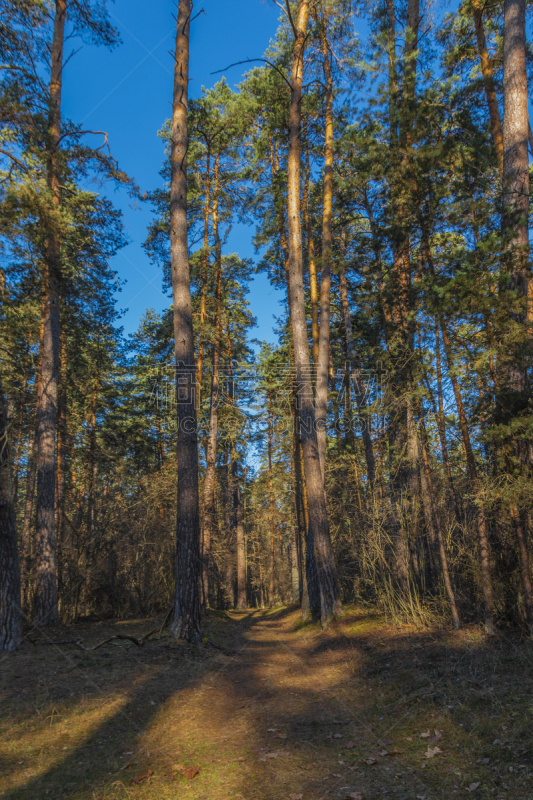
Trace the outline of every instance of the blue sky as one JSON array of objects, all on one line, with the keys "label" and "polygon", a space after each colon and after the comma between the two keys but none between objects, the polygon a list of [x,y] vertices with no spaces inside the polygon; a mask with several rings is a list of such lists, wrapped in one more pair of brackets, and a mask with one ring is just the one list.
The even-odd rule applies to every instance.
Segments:
[{"label": "blue sky", "polygon": [[[69,62],[64,73],[63,107],[65,116],[83,125],[86,130],[102,130],[108,133],[112,154],[124,171],[134,178],[143,193],[161,185],[160,171],[163,155],[163,144],[156,134],[171,111],[173,59],[170,52],[174,47],[176,7],[171,0],[117,0],[108,4],[112,22],[119,30],[123,43],[112,51],[86,44]],[[191,33],[190,96],[199,96],[202,86],[210,87],[223,76],[210,74],[242,59],[261,57],[276,32],[279,10],[272,0],[205,0],[196,3],[195,11],[205,10],[193,23]],[[112,190],[108,194],[123,212],[126,231],[131,243],[119,253],[112,265],[127,283],[118,297],[118,308],[127,310],[121,321],[126,333],[133,332],[146,309],[151,307],[159,311],[169,306],[169,299],[163,295],[161,272],[149,262],[142,247],[151,214],[148,205],[134,203],[123,190]],[[280,313],[279,299],[282,295],[271,287],[266,275],[254,276],[249,299],[259,326],[253,332],[253,337],[275,341],[273,332],[274,316]],[[231,232],[226,252],[237,252],[243,257],[253,257],[253,228],[239,225]],[[243,74],[252,65],[242,65],[224,73],[231,87],[239,82]],[[102,137],[87,137],[99,145]],[[80,42],[72,41],[72,50],[79,48]],[[67,42],[66,58],[70,53]]]}]

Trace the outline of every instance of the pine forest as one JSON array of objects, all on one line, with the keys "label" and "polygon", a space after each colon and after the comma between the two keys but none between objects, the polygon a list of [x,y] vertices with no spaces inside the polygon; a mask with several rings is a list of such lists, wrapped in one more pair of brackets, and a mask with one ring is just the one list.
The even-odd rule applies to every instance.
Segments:
[{"label": "pine forest", "polygon": [[[0,600],[1,794],[7,798],[262,798],[274,800],[452,798],[468,792],[512,800],[533,796],[532,701],[533,569],[533,284],[529,239],[529,179],[533,144],[527,84],[533,85],[530,2],[519,0],[261,0],[228,1],[228,31],[248,3],[277,18],[266,51],[220,49],[209,87],[195,80],[213,0],[168,2],[167,109],[150,144],[160,149],[159,180],[148,186],[122,164],[97,109],[89,122],[69,118],[79,49],[89,46],[92,60],[118,58],[123,37],[112,0],[0,0]],[[143,257],[156,269],[164,306],[147,307],[130,332],[123,330],[125,276],[116,267],[129,235],[117,192],[149,220],[140,233]],[[265,307],[274,327],[266,339],[256,317]],[[235,252],[233,231],[243,231],[252,248]]]}]

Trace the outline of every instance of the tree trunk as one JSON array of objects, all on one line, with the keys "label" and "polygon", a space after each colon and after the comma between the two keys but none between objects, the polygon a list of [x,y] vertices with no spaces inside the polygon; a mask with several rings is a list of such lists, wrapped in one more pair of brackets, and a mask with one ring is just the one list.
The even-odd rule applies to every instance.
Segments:
[{"label": "tree trunk", "polygon": [[503,178],[503,135],[502,124],[495,87],[491,60],[487,48],[482,16],[483,8],[479,0],[472,0],[472,10],[476,37],[489,113],[493,141],[496,152],[500,177]]},{"label": "tree trunk", "polygon": [[312,354],[313,364],[316,370],[318,364],[319,356],[319,329],[318,306],[318,291],[315,254],[313,233],[309,211],[309,185],[310,177],[309,146],[305,147],[305,159],[306,163],[304,185],[302,201],[303,207],[304,220],[306,231],[308,255],[308,262],[310,289],[311,313],[312,335]]},{"label": "tree trunk", "polygon": [[302,498],[303,504],[306,536],[305,534],[305,568],[306,578],[304,596],[302,603],[302,616],[304,620],[309,615],[314,616],[321,613],[321,600],[315,549],[313,536],[309,518],[308,502],[304,470],[303,448],[300,440],[298,444],[299,459],[298,459],[300,478],[302,485]]},{"label": "tree trunk", "polygon": [[272,475],[272,424],[271,399],[269,395],[268,400],[268,437],[267,446],[269,479],[269,514],[270,536],[270,573],[269,604],[272,608],[277,602],[275,565],[275,544],[276,534],[274,518],[275,510],[275,506]]},{"label": "tree trunk", "polygon": [[342,612],[336,569],[329,531],[325,499],[324,483],[319,459],[312,388],[310,381],[310,364],[304,296],[300,207],[300,150],[303,61],[309,6],[309,0],[299,0],[292,62],[291,93],[289,125],[288,194],[289,248],[290,261],[289,272],[289,291],[294,352],[299,404],[298,412],[300,423],[309,513],[310,527],[314,539],[320,592],[322,626],[326,627],[331,619]]},{"label": "tree trunk", "polygon": [[210,201],[210,164],[211,158],[210,143],[207,144],[206,165],[205,200],[204,209],[204,251],[202,281],[200,296],[200,325],[198,347],[198,353],[196,373],[197,395],[196,403],[199,413],[201,410],[201,393],[203,373],[205,323],[207,318],[206,309],[206,298],[208,275],[209,249],[209,223]]},{"label": "tree trunk", "polygon": [[27,389],[28,369],[27,362],[26,364],[22,388],[16,439],[13,469],[13,503],[16,511],[17,507],[18,491],[18,481],[20,454],[22,447],[22,433],[24,418],[26,393]]},{"label": "tree trunk", "polygon": [[26,490],[21,541],[22,560],[21,569],[21,600],[23,611],[31,615],[32,597],[31,579],[32,575],[32,562],[34,551],[32,537],[32,520],[36,483],[37,461],[37,442],[41,396],[42,362],[44,326],[44,304],[42,308],[39,336],[39,356],[36,374],[35,401],[35,417],[33,437],[28,444],[28,463],[26,475]]},{"label": "tree trunk", "polygon": [[[507,249],[510,255],[508,269],[513,285],[527,302],[530,278],[528,224],[529,190],[528,130],[529,124],[526,61],[525,0],[504,0],[503,66],[504,106],[503,139],[503,213],[504,233],[507,238]],[[511,375],[511,386],[518,391],[523,391],[523,370],[519,368],[517,376]],[[519,320],[525,320],[525,314],[519,314]]]},{"label": "tree trunk", "polygon": [[68,0],[56,0],[51,57],[51,72],[49,101],[47,185],[50,196],[52,214],[47,235],[44,282],[43,340],[42,367],[42,389],[38,423],[37,444],[37,495],[35,581],[35,602],[36,624],[43,625],[56,622],[58,618],[58,607],[55,526],[55,442],[57,422],[58,373],[59,361],[60,325],[61,236],[59,228],[60,192],[60,176],[59,153],[61,134],[61,104],[64,34]]},{"label": "tree trunk", "polygon": [[213,346],[209,431],[206,460],[206,470],[204,484],[204,515],[202,537],[202,570],[203,604],[205,608],[209,607],[209,566],[211,541],[214,535],[216,525],[215,502],[215,473],[218,427],[219,373],[222,326],[222,279],[221,244],[219,234],[218,199],[219,181],[219,159],[217,155],[215,166],[215,182],[212,218],[215,247],[216,275],[216,319],[215,340]]},{"label": "tree trunk", "polygon": [[199,531],[198,452],[196,413],[196,381],[187,233],[187,158],[188,135],[187,121],[188,101],[189,37],[190,32],[191,0],[179,0],[177,23],[172,118],[170,222],[171,250],[171,267],[177,388],[177,460],[178,466],[176,552],[176,583],[173,620],[170,631],[174,637],[197,643],[201,639],[199,581],[200,576]]},{"label": "tree trunk", "polygon": [[20,569],[17,542],[16,525],[12,491],[12,469],[6,410],[2,385],[0,380],[0,650],[12,650],[22,642],[22,622]]},{"label": "tree trunk", "polygon": [[88,441],[87,481],[88,487],[88,494],[86,518],[86,522],[87,538],[90,544],[93,537],[95,496],[96,447],[97,417],[97,411],[99,384],[99,373],[97,362],[95,366],[96,372],[94,380],[90,411],[91,411]]},{"label": "tree trunk", "polygon": [[60,337],[60,376],[59,385],[58,408],[57,448],[56,515],[57,568],[58,588],[58,593],[60,597],[63,583],[62,570],[62,541],[65,503],[65,499],[67,438],[67,373],[66,332],[63,328]]},{"label": "tree trunk", "polygon": [[[498,405],[503,422],[513,425],[513,433],[504,445],[510,473],[527,475],[531,470],[528,438],[530,390],[528,374],[531,358],[531,328],[533,321],[533,286],[529,256],[529,235],[528,224],[529,202],[529,171],[528,138],[529,129],[526,57],[526,0],[504,0],[503,65],[504,110],[503,131],[503,203],[504,266],[510,289],[518,293],[518,303],[513,298],[509,316],[514,324],[521,329],[522,335],[517,337],[500,361],[505,375],[499,394]],[[533,633],[533,606],[527,544],[526,514],[521,515],[517,507],[511,502],[511,516],[517,537],[526,615],[529,628]]]},{"label": "tree trunk", "polygon": [[331,259],[332,229],[333,175],[333,91],[330,56],[325,27],[327,23],[327,17],[322,22],[321,41],[326,88],[325,105],[325,131],[322,240],[322,259],[320,293],[320,319],[318,357],[315,394],[316,402],[315,420],[320,464],[325,485],[325,463],[327,439],[327,414],[328,392],[330,336]]},{"label": "tree trunk", "polygon": [[247,608],[246,566],[246,559],[243,510],[241,492],[237,471],[235,469],[234,482],[234,511],[236,523],[237,566],[237,608]]}]

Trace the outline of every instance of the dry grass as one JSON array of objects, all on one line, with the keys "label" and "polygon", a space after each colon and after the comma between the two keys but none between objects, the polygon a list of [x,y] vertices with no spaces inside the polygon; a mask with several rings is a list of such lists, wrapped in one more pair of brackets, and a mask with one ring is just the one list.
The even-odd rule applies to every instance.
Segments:
[{"label": "dry grass", "polygon": [[[300,626],[297,610],[207,615],[204,632],[211,641],[239,651],[230,655],[206,646],[195,648],[162,638],[139,648],[120,640],[88,654],[70,646],[30,645],[17,653],[4,655],[1,665],[0,796],[7,798],[94,800],[125,797],[155,800],[185,798],[265,800],[341,798],[359,790],[369,800],[385,797],[430,800],[467,796],[516,799],[533,797],[532,723],[533,719],[533,645],[508,635],[492,641],[474,627],[458,632],[417,630],[409,626],[389,626],[378,615],[353,608],[324,635],[315,625]],[[82,636],[88,644],[122,631],[140,635],[154,627],[153,619],[103,624],[84,624],[50,634],[57,640]],[[428,739],[418,736],[429,730],[441,752],[427,759]],[[180,771],[190,766],[201,771],[191,782]],[[154,772],[136,785],[133,779]]]}]

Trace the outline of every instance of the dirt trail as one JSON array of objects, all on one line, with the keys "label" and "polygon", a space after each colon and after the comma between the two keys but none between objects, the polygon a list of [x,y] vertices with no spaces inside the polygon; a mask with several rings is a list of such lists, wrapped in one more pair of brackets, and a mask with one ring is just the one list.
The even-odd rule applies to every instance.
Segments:
[{"label": "dirt trail", "polygon": [[[276,800],[313,800],[364,796],[368,800],[386,797],[408,800],[462,797],[532,798],[533,794],[531,644],[512,640],[491,643],[474,628],[455,634],[386,626],[379,616],[353,609],[324,635],[315,625],[300,627],[298,610],[207,616],[206,636],[225,650],[184,646],[163,638],[138,649],[126,642],[87,654],[45,645],[13,655],[2,664],[1,703],[8,713],[0,732],[0,796],[14,800],[52,797],[82,800],[111,798],[223,800],[233,798]],[[95,642],[121,629],[141,633],[152,628],[152,621],[86,627],[85,642]]]}]

